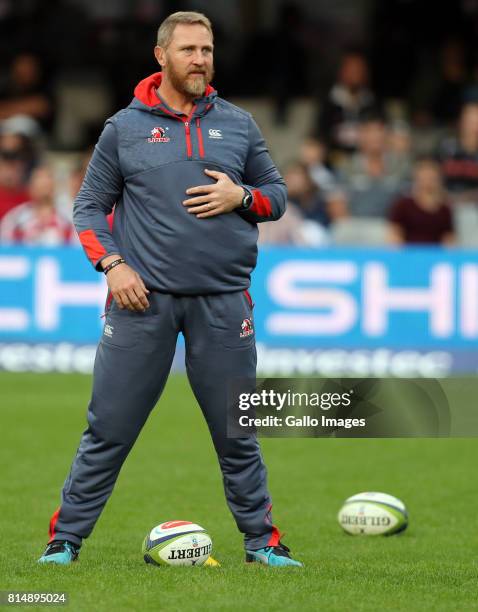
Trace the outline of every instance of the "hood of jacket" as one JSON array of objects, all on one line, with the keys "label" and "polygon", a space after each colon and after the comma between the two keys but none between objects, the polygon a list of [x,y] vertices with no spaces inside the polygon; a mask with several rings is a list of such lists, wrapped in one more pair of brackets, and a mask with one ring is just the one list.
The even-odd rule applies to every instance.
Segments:
[{"label": "hood of jacket", "polygon": [[[172,110],[168,108],[164,102],[159,98],[156,92],[162,81],[162,72],[156,72],[140,81],[135,88],[134,93],[134,98],[128,107],[159,114],[171,115]],[[217,92],[211,85],[207,85],[204,95],[194,100],[194,109],[193,116],[203,116],[215,102],[217,96]]]}]

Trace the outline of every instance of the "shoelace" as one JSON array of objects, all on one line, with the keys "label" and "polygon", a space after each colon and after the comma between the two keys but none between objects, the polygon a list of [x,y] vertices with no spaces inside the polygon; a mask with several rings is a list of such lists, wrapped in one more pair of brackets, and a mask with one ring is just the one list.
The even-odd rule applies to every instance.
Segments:
[{"label": "shoelace", "polygon": [[64,548],[69,548],[72,553],[76,552],[74,548],[69,542],[65,541],[59,540],[53,542],[47,547],[47,551],[45,551],[49,554],[54,554],[59,552],[63,552]]},{"label": "shoelace", "polygon": [[272,549],[277,554],[280,556],[289,556],[290,549],[285,545],[281,543],[278,544],[280,545],[275,546],[271,546],[265,547],[266,552],[268,552]]}]

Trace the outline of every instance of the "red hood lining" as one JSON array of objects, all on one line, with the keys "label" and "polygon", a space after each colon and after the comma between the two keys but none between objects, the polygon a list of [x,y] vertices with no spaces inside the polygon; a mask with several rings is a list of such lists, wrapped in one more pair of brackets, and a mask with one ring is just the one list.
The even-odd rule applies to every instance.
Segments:
[{"label": "red hood lining", "polygon": [[[142,80],[138,84],[135,88],[134,93],[135,97],[147,106],[152,107],[159,105],[161,101],[157,95],[156,90],[160,86],[162,79],[162,72],[156,72]],[[204,95],[205,98],[216,91],[211,85],[207,85]]]}]

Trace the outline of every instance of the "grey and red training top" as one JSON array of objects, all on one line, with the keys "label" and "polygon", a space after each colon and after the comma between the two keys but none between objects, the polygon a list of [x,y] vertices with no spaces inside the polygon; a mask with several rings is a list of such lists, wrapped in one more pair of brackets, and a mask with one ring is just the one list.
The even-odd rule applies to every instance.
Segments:
[{"label": "grey and red training top", "polygon": [[[249,113],[220,98],[211,86],[206,89],[204,97],[197,99],[190,117],[178,114],[158,98],[156,91],[161,81],[161,73],[156,73],[137,84],[131,104],[107,120],[92,157],[83,183],[74,205],[74,222],[82,244],[92,264],[98,269],[100,261],[109,254],[119,253],[140,275],[148,288],[162,292],[189,295],[239,291],[249,288],[251,272],[257,264],[257,222],[277,220],[285,211],[287,187],[271,159],[260,131]],[[205,168],[224,172],[236,183],[247,187],[253,195],[252,205],[246,210],[237,209],[231,213],[199,219],[182,204],[188,188],[213,182],[204,172]],[[112,231],[107,219],[114,206],[115,211]]]}]

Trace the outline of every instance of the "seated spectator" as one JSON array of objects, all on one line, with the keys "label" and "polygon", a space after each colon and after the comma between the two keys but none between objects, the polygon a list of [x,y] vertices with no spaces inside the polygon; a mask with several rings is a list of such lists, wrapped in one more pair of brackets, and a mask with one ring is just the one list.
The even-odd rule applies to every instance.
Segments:
[{"label": "seated spectator", "polygon": [[50,127],[52,112],[52,105],[39,58],[30,53],[21,53],[14,58],[10,68],[10,73],[4,83],[0,84],[0,121],[4,120],[17,115],[25,115],[37,120],[39,124],[46,128]]},{"label": "seated spectator", "polygon": [[299,208],[295,204],[288,202],[286,210],[284,214],[279,220],[272,223],[264,223],[258,224],[259,234],[259,238],[258,242],[260,245],[279,246],[286,246],[319,247],[327,246],[330,242],[328,233],[323,226],[311,220],[306,219]]},{"label": "seated spectator", "polygon": [[284,175],[284,179],[287,186],[289,201],[299,209],[304,217],[320,224],[325,228],[329,225],[331,219],[325,195],[321,191],[313,181],[307,166],[302,162],[298,161],[294,161],[287,166]]},{"label": "seated spectator", "polygon": [[440,57],[441,71],[437,71],[438,85],[432,96],[433,102],[432,104],[435,118],[440,125],[449,125],[455,122],[464,101],[464,96],[467,79],[467,70],[466,53],[464,41],[459,38],[452,37],[445,41],[440,51]]},{"label": "seated spectator", "polygon": [[366,57],[359,51],[348,51],[343,57],[339,69],[337,79],[321,107],[318,121],[317,134],[329,147],[332,158],[336,160],[342,154],[348,154],[356,150],[358,142],[359,123],[363,116],[371,112],[376,106],[376,99],[369,87],[369,67]]},{"label": "seated spectator", "polygon": [[71,221],[73,217],[73,207],[74,201],[82,185],[92,153],[92,149],[82,152],[74,164],[69,170],[68,174],[61,180],[57,203],[58,209]]},{"label": "seated spectator", "polygon": [[29,185],[30,201],[19,205],[5,215],[0,225],[0,242],[11,244],[54,246],[71,243],[73,236],[73,226],[55,207],[55,182],[52,170],[47,166],[40,166],[33,171]]},{"label": "seated spectator", "polygon": [[30,169],[33,162],[30,147],[27,140],[23,137],[16,134],[0,133],[0,220],[14,207],[28,200],[29,196],[27,187],[27,183]]},{"label": "seated spectator", "polygon": [[389,215],[389,243],[394,244],[414,243],[419,244],[435,244],[452,245],[455,241],[451,211],[448,205],[439,166],[434,160],[423,160],[416,163],[414,171],[414,176],[410,195],[399,199],[393,205]]},{"label": "seated spectator", "polygon": [[396,156],[391,153],[388,147],[388,130],[382,118],[377,115],[372,115],[361,122],[359,133],[359,149],[344,166],[339,175],[339,191],[330,197],[330,204],[336,210],[345,209],[348,215],[359,217],[373,217],[386,218],[390,207],[394,200],[403,189],[406,182],[406,176],[403,162],[397,160]]},{"label": "seated spectator", "polygon": [[461,112],[457,136],[444,142],[440,148],[439,155],[446,188],[453,203],[465,203],[469,202],[478,203],[478,102],[464,104]]},{"label": "seated spectator", "polygon": [[300,161],[306,165],[311,178],[322,192],[327,193],[336,191],[337,185],[336,178],[332,170],[326,164],[327,149],[324,142],[312,137],[308,137],[300,144],[299,157]]},{"label": "seated spectator", "polygon": [[409,177],[412,173],[413,145],[411,128],[407,122],[403,120],[396,120],[391,123],[388,130],[389,136],[387,145],[389,154],[393,160],[395,171],[403,177]]},{"label": "seated spectator", "polygon": [[35,122],[26,116],[16,116],[2,122],[0,129],[0,149],[5,150],[14,151],[20,154],[20,156],[26,163],[26,178],[29,179],[32,170],[38,164],[40,149],[38,137],[39,133]]},{"label": "seated spectator", "polygon": [[82,153],[77,163],[72,170],[70,175],[69,180],[70,195],[73,201],[77,196],[82,184],[85,177],[86,173],[93,151],[93,149],[89,149],[83,153]]}]

